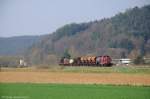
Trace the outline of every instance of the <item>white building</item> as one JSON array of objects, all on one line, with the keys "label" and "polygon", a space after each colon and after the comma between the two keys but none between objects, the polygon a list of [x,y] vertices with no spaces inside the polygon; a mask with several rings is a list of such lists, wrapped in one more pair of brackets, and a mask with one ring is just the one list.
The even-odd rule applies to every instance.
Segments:
[{"label": "white building", "polygon": [[127,65],[131,64],[131,59],[127,58],[123,58],[125,59],[119,59],[118,65],[119,64],[123,64]]},{"label": "white building", "polygon": [[22,59],[20,59],[19,64],[21,66],[27,66],[27,63]]},{"label": "white building", "polygon": [[113,62],[118,65],[121,64],[127,64],[125,65],[131,64],[132,60],[128,58],[125,58],[121,59],[113,59]]}]

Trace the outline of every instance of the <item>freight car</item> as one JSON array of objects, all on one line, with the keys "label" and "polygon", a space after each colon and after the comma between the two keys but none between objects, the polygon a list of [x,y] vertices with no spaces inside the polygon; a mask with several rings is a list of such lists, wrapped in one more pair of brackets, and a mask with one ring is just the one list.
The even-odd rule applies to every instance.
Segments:
[{"label": "freight car", "polygon": [[104,55],[106,56],[89,56],[79,57],[71,59],[65,58],[66,57],[61,58],[60,63],[59,61],[59,65],[70,66],[111,66],[112,65],[111,60],[112,60],[110,56]]}]

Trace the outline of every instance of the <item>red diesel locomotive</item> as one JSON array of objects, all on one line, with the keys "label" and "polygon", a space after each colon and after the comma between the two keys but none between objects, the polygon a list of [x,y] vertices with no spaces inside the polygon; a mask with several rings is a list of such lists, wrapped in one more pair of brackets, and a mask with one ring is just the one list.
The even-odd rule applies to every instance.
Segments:
[{"label": "red diesel locomotive", "polygon": [[65,58],[66,57],[62,58],[61,59],[59,63],[59,65],[70,66],[111,66],[112,65],[111,60],[112,60],[110,56],[104,55],[106,56],[89,56],[79,57],[71,59]]}]

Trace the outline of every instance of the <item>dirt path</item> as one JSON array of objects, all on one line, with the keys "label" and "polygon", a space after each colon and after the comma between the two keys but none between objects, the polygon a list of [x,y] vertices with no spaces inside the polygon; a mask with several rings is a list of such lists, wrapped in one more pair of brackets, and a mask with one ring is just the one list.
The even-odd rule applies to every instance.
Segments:
[{"label": "dirt path", "polygon": [[20,82],[27,83],[25,82],[32,83],[71,83],[88,84],[122,84],[140,85],[150,85],[150,75],[146,74],[131,74],[113,73],[79,73],[68,73],[50,72],[23,72],[7,71],[3,71],[5,72],[0,72],[0,82]]}]

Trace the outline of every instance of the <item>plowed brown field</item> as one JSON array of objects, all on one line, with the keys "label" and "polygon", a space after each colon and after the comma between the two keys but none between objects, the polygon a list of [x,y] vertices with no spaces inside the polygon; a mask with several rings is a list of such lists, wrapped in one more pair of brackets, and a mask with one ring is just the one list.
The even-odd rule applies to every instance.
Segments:
[{"label": "plowed brown field", "polygon": [[122,84],[139,85],[150,85],[150,75],[148,74],[134,74],[116,73],[80,73],[60,72],[34,72],[12,71],[2,71],[4,72],[0,72],[0,82],[13,82],[34,83],[62,83],[79,84]]}]

